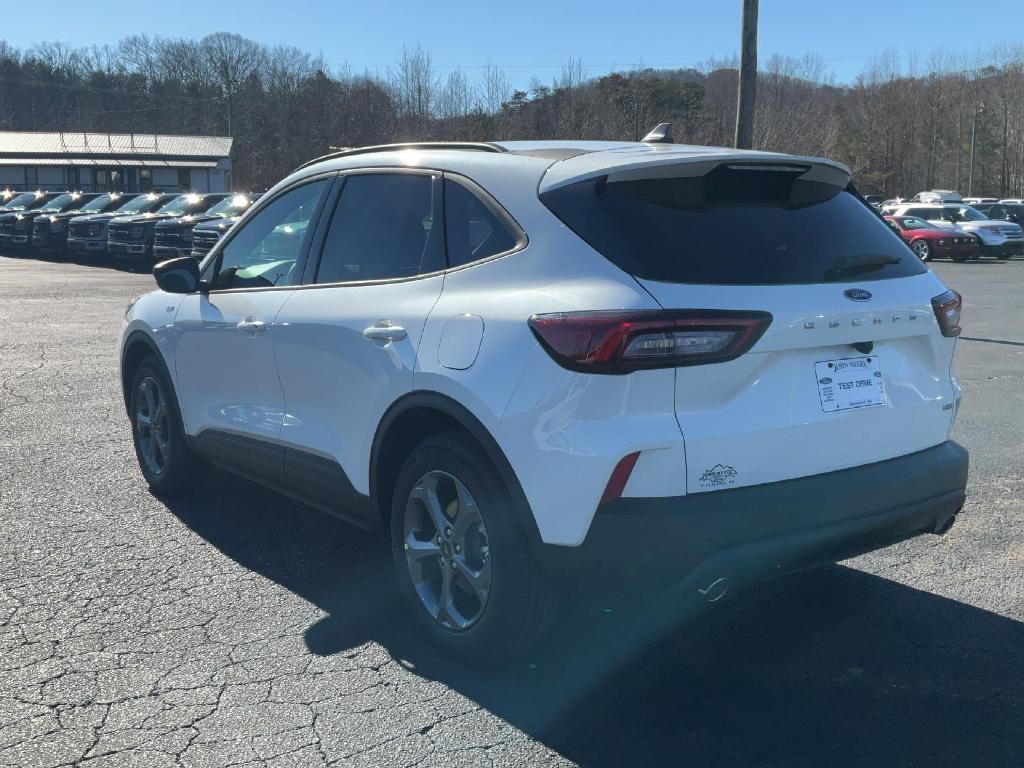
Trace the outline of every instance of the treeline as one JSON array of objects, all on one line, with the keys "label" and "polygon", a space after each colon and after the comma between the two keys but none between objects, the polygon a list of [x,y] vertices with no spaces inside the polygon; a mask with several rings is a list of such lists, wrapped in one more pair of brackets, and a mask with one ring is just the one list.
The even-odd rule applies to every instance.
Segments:
[{"label": "treeline", "polygon": [[[337,147],[412,140],[563,139],[633,139],[660,121],[671,121],[677,142],[730,145],[735,117],[736,65],[731,60],[709,61],[699,68],[682,70],[640,69],[591,78],[582,62],[570,59],[550,85],[534,80],[527,90],[514,89],[507,74],[498,67],[440,72],[423,47],[406,48],[387,73],[358,73],[329,66],[322,58],[291,47],[267,46],[223,31],[198,40],[131,36],[114,46],[78,48],[47,42],[22,52],[0,41],[0,129],[206,134],[235,136],[235,182],[238,187],[261,188],[272,184],[302,162]],[[871,61],[852,84],[836,85],[819,56],[769,58],[760,74],[755,139],[757,148],[831,157],[849,164],[862,191],[904,196],[933,187],[968,190],[973,128],[975,145],[974,194],[1005,196],[1024,195],[1024,47],[1003,47],[970,61],[937,53],[923,66],[914,55],[905,61],[892,51]]]}]

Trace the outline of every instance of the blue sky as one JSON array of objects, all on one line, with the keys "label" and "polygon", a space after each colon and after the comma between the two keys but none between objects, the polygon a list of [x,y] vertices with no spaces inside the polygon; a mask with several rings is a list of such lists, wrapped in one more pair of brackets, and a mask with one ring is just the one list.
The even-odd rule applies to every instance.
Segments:
[{"label": "blue sky", "polygon": [[[516,86],[524,87],[533,76],[550,83],[570,56],[583,60],[589,77],[634,66],[683,67],[737,52],[741,0],[667,0],[663,3],[592,0],[529,0],[462,2],[391,0],[386,2],[293,0],[110,2],[40,4],[16,1],[0,3],[0,38],[20,47],[54,39],[78,45],[113,43],[126,34],[143,32],[170,37],[200,37],[212,31],[229,30],[269,44],[286,44],[321,53],[334,66],[349,64],[354,71],[386,69],[401,52],[402,45],[419,43],[429,50],[440,75],[459,65],[471,77],[489,60],[505,69]],[[801,56],[809,51],[820,55],[839,82],[852,81],[871,57],[893,48],[905,57],[916,51],[923,66],[934,48],[971,55],[996,45],[1024,41],[1024,0],[989,0],[975,4],[952,0],[762,0],[759,47],[762,64],[773,53]]]}]

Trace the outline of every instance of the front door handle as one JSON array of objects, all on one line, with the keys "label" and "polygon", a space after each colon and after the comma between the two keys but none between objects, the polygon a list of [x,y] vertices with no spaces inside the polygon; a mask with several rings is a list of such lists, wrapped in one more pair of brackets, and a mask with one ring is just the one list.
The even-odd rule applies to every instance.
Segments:
[{"label": "front door handle", "polygon": [[363,334],[369,340],[386,344],[392,342],[406,339],[407,333],[404,328],[393,323],[389,320],[381,320],[371,326],[364,329]]},{"label": "front door handle", "polygon": [[266,330],[266,326],[265,322],[250,317],[240,322],[236,325],[237,330],[243,334],[252,337],[263,334]]}]

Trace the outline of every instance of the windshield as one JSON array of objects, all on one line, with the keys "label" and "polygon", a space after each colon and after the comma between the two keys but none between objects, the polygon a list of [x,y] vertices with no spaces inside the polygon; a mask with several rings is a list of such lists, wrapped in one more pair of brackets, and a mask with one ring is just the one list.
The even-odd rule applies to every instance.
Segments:
[{"label": "windshield", "polygon": [[226,217],[231,217],[239,215],[252,204],[250,200],[246,195],[234,195],[218,202],[208,210],[208,214]]},{"label": "windshield", "polygon": [[53,199],[41,208],[41,212],[61,212],[73,206],[77,201],[81,199],[80,195],[68,194],[63,194]]},{"label": "windshield", "polygon": [[201,202],[201,198],[197,195],[187,194],[175,198],[158,210],[157,213],[175,216],[182,215],[195,208]]},{"label": "windshield", "polygon": [[[954,213],[959,220],[976,221],[986,220],[986,216],[977,210],[970,206],[962,205],[963,206],[948,207],[944,210],[944,214],[948,213]],[[942,218],[946,218],[945,214]]]},{"label": "windshield", "polygon": [[5,209],[9,211],[25,210],[27,207],[38,199],[37,193],[25,193],[15,197],[6,205]]},{"label": "windshield", "polygon": [[921,274],[926,269],[895,233],[868,206],[840,187],[799,179],[789,172],[737,169],[722,165],[700,177],[657,177],[611,181],[606,177],[582,181],[540,195],[543,203],[573,231],[620,268],[640,278],[677,283],[732,285],[769,285],[832,282],[854,276],[872,280]]},{"label": "windshield", "polygon": [[104,210],[110,203],[116,199],[110,195],[102,195],[95,198],[80,208],[80,211],[84,213],[100,211]]},{"label": "windshield", "polygon": [[919,218],[913,217],[907,217],[900,220],[903,228],[906,229],[916,229],[931,228],[931,225],[927,222]]},{"label": "windshield", "polygon": [[116,210],[120,214],[132,214],[145,212],[151,210],[160,200],[159,196],[151,195],[142,195],[131,200]]}]

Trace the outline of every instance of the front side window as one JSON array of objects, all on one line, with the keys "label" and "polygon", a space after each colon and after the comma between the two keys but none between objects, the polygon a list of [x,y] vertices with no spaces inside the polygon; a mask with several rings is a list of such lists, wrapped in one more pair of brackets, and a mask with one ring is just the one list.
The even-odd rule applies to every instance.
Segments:
[{"label": "front side window", "polygon": [[329,184],[329,180],[322,179],[295,188],[283,194],[254,214],[228,243],[221,252],[213,287],[219,289],[265,287],[294,285],[298,280],[296,265],[308,242],[311,232],[310,225],[319,203]]},{"label": "front side window", "polygon": [[419,174],[380,173],[376,174],[358,174],[348,177],[331,220],[316,278],[317,283],[353,282],[405,278],[441,270],[444,265],[444,249],[442,227],[434,225],[435,219],[439,221],[439,180],[432,176]]},{"label": "front side window", "polygon": [[985,220],[986,216],[970,206],[964,206],[947,208],[943,218],[947,218],[952,214],[951,218],[955,220],[978,221]]},{"label": "front side window", "polygon": [[449,267],[455,267],[512,250],[519,242],[518,237],[501,217],[470,190],[461,184],[449,179],[445,179],[445,219],[448,260]]}]

